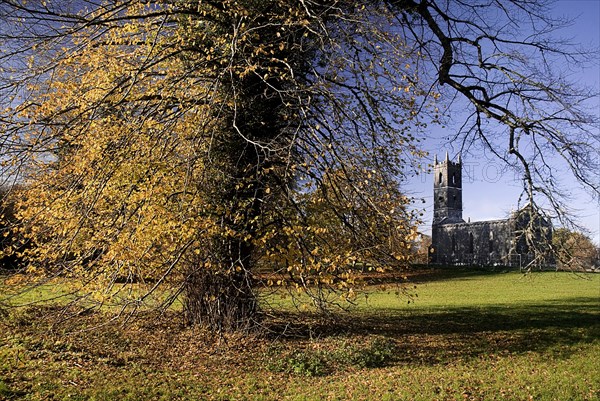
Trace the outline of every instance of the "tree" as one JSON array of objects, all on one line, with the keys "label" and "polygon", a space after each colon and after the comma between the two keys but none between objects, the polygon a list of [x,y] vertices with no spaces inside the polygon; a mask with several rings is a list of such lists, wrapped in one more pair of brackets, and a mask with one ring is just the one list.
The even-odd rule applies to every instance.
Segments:
[{"label": "tree", "polygon": [[[35,34],[31,46],[31,65],[40,67],[39,84],[28,84],[28,98],[8,111],[6,132],[12,134],[25,159],[23,178],[29,193],[19,202],[24,231],[37,245],[26,253],[32,264],[29,269],[83,278],[112,299],[124,294],[114,283],[122,279],[151,282],[150,292],[127,300],[135,307],[165,281],[175,288],[168,301],[182,293],[188,321],[219,329],[241,329],[252,324],[257,312],[253,270],[259,256],[269,257],[276,253],[282,232],[288,241],[286,248],[297,246],[316,257],[308,259],[299,253],[286,274],[294,284],[331,284],[321,273],[346,269],[344,260],[326,255],[322,242],[313,239],[325,234],[306,225],[307,216],[298,205],[303,189],[329,182],[338,169],[373,169],[389,183],[378,192],[397,191],[391,183],[404,174],[400,158],[418,154],[405,127],[416,117],[412,109],[419,94],[413,74],[391,75],[408,67],[409,56],[396,36],[369,24],[366,31],[360,25],[373,14],[354,10],[356,20],[345,20],[345,9],[320,7],[308,10],[300,3],[255,1],[225,2],[197,3],[129,2],[73,15],[50,6],[30,9],[6,2],[7,18],[25,14],[27,24],[64,16],[58,35]],[[360,183],[345,187],[346,194],[382,215]],[[376,84],[367,91],[363,72],[367,70]],[[399,221],[398,232],[408,231],[412,220]],[[330,31],[328,19],[338,20],[339,32]],[[56,40],[67,45],[57,57]],[[375,18],[388,20],[392,15],[382,13]]]},{"label": "tree", "polygon": [[557,268],[565,270],[579,271],[595,267],[598,261],[598,247],[594,245],[590,238],[581,232],[574,231],[564,228],[559,228],[553,232],[552,244],[555,249]]},{"label": "tree", "polygon": [[[550,17],[554,1],[495,1],[481,0],[467,3],[461,2],[413,1],[399,2],[409,10],[401,15],[402,28],[417,50],[433,62],[433,80],[441,86],[440,93],[453,101],[458,97],[470,105],[458,132],[450,136],[450,142],[458,144],[463,154],[473,147],[492,155],[521,176],[523,184],[523,205],[530,215],[529,224],[522,233],[528,248],[543,257],[550,244],[536,242],[536,222],[540,216],[549,220],[557,220],[569,227],[578,226],[572,218],[570,198],[560,183],[560,176],[565,169],[596,199],[599,193],[598,176],[599,159],[592,149],[599,149],[597,102],[599,94],[598,88],[578,88],[572,71],[597,64],[598,49],[588,50],[553,33],[574,21]],[[453,114],[451,109],[447,109],[446,116]]]},{"label": "tree", "polygon": [[428,265],[431,257],[432,245],[432,240],[431,236],[425,234],[419,233],[419,234],[415,242],[414,241],[412,252],[415,254],[414,259],[414,263],[424,265]]},{"label": "tree", "polygon": [[[577,178],[595,192],[595,161],[587,156],[599,139],[590,128],[591,120],[577,107],[589,96],[549,77],[555,56],[575,60],[585,55],[542,40],[554,22],[545,16],[542,2],[483,1],[476,3],[398,0],[322,0],[129,1],[100,3],[91,1],[34,3],[6,0],[0,2],[0,36],[4,42],[0,90],[5,107],[0,119],[7,174],[18,175],[29,191],[18,204],[24,233],[38,245],[27,252],[31,270],[83,277],[113,298],[125,294],[111,285],[121,278],[150,281],[149,291],[141,295],[129,291],[124,298],[135,308],[166,282],[172,290],[167,301],[183,294],[187,320],[216,329],[235,330],[250,327],[258,316],[255,266],[280,267],[276,261],[286,254],[286,276],[294,283],[330,284],[331,279],[321,280],[324,269],[344,278],[356,255],[384,262],[382,246],[377,254],[355,253],[369,231],[394,228],[400,244],[412,242],[414,220],[403,211],[397,219],[384,211],[394,200],[401,211],[407,205],[394,185],[419,165],[418,134],[426,128],[424,121],[438,118],[436,104],[448,87],[472,105],[472,112],[459,135],[466,145],[476,139],[510,165],[516,159],[523,171],[526,196],[532,204],[540,192],[560,211],[560,205],[548,181],[548,151],[562,155]],[[534,24],[532,34],[524,41],[513,35],[524,18]],[[344,251],[334,245],[331,227],[344,227]],[[374,192],[360,182],[370,171],[382,185]],[[482,127],[486,119],[498,121],[498,132],[486,132]],[[495,137],[506,140],[506,152],[499,152]],[[308,212],[312,208],[327,219],[317,222]]]}]

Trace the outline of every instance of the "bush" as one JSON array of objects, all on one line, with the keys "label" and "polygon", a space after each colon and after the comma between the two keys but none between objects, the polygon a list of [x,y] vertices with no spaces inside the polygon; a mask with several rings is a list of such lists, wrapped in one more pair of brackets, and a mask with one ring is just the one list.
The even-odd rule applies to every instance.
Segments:
[{"label": "bush", "polygon": [[366,347],[354,346],[341,349],[338,353],[338,358],[339,362],[359,368],[379,368],[388,365],[393,358],[396,345],[392,340],[385,338],[376,338],[369,342]]},{"label": "bush", "polygon": [[269,359],[267,365],[268,370],[274,372],[282,372],[309,377],[322,376],[328,373],[328,358],[326,352],[305,349],[282,353],[279,347],[274,347],[269,352]]},{"label": "bush", "polygon": [[288,360],[289,367],[294,374],[311,377],[324,375],[328,372],[327,365],[327,355],[322,352],[310,351],[305,350],[303,351],[295,351]]},{"label": "bush", "polygon": [[335,350],[324,350],[298,349],[290,351],[277,346],[272,347],[268,352],[266,366],[269,371],[312,377],[325,375],[333,371],[337,367],[341,369],[349,367],[362,368],[375,368],[387,366],[393,358],[396,345],[391,339],[383,338],[377,338],[368,341],[367,345],[349,345],[345,342],[341,343]]}]

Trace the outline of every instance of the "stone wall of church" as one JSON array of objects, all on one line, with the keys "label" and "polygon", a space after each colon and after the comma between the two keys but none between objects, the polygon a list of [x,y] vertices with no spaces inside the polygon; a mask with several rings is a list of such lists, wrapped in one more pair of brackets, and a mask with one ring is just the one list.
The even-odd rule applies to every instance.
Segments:
[{"label": "stone wall of church", "polygon": [[487,266],[500,265],[508,266],[513,264],[510,247],[514,242],[514,223],[512,219],[468,223],[433,225],[432,230],[432,259],[434,263],[445,264],[458,264]]}]

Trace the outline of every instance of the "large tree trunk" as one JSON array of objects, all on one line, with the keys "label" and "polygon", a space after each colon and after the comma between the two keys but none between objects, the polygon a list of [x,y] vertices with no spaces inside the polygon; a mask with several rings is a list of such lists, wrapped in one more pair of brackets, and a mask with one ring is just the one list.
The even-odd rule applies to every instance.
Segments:
[{"label": "large tree trunk", "polygon": [[252,242],[256,229],[254,223],[261,210],[253,188],[256,184],[241,189],[236,184],[249,178],[237,176],[222,183],[221,191],[212,191],[215,211],[215,215],[220,223],[220,231],[214,235],[198,264],[191,266],[184,286],[184,305],[187,321],[191,324],[201,325],[213,331],[247,331],[256,326],[258,319],[258,310],[257,299],[253,286],[252,266],[254,247]]},{"label": "large tree trunk", "polygon": [[203,325],[214,330],[236,331],[249,329],[257,325],[259,313],[256,294],[253,288],[252,264],[255,256],[255,242],[260,223],[261,207],[268,181],[265,175],[268,167],[276,164],[278,155],[271,148],[272,142],[285,140],[281,128],[286,126],[278,112],[285,107],[276,89],[280,86],[276,78],[267,82],[261,78],[262,74],[252,74],[230,84],[236,88],[234,97],[237,110],[229,110],[229,120],[222,135],[216,136],[211,145],[212,168],[216,170],[209,179],[207,198],[223,231],[213,239],[208,257],[211,268],[196,267],[190,272],[185,289],[185,312],[190,323]]},{"label": "large tree trunk", "polygon": [[256,232],[255,221],[260,212],[260,208],[254,184],[244,190],[238,189],[226,195],[221,194],[220,199],[223,203],[217,210],[225,210],[220,218],[222,232],[214,236],[201,264],[190,267],[184,289],[184,307],[188,323],[201,325],[215,331],[247,331],[257,326],[259,312],[256,294],[253,287],[252,263],[254,250],[253,240]]},{"label": "large tree trunk", "polygon": [[185,283],[184,302],[185,317],[189,324],[199,325],[218,332],[248,331],[256,327],[258,320],[258,307],[257,300],[253,287],[252,274],[248,268],[238,265],[238,266],[220,271],[197,266],[190,271]]},{"label": "large tree trunk", "polygon": [[256,294],[253,287],[252,263],[255,250],[254,242],[257,231],[257,221],[261,213],[260,200],[264,191],[264,185],[257,176],[262,167],[254,149],[249,149],[248,143],[237,135],[232,135],[224,140],[222,146],[214,152],[215,159],[218,155],[222,171],[215,175],[217,182],[213,182],[208,196],[215,219],[220,228],[210,241],[208,249],[203,250],[204,256],[199,264],[191,267],[184,285],[184,305],[187,321],[191,324],[202,325],[214,331],[247,331],[257,326],[259,311]]}]

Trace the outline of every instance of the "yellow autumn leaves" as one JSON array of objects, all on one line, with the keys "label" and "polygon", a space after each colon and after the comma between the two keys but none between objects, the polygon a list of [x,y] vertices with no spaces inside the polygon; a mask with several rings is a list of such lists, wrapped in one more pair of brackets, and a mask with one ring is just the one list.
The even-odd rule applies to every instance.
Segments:
[{"label": "yellow autumn leaves", "polygon": [[[200,2],[194,5],[160,2],[154,7],[143,1],[134,1],[114,15],[105,17],[101,8],[90,16],[98,22],[74,31],[66,38],[59,57],[51,64],[50,72],[30,87],[31,97],[20,106],[20,118],[30,122],[22,137],[28,146],[28,162],[17,207],[22,234],[32,246],[25,251],[31,272],[50,272],[89,279],[99,289],[118,281],[168,282],[175,292],[193,267],[229,275],[252,268],[255,278],[278,276],[270,282],[305,288],[315,285],[332,286],[353,295],[356,274],[365,270],[381,270],[407,264],[411,256],[411,245],[416,237],[417,215],[397,186],[409,158],[421,156],[409,128],[414,123],[418,83],[399,35],[378,30],[374,23],[365,30],[360,20],[346,20],[336,10],[328,18],[339,19],[339,30],[327,28],[328,19],[296,2],[281,0],[267,6],[251,1]],[[32,63],[49,56],[40,48]],[[241,248],[252,255],[235,257]]]}]

